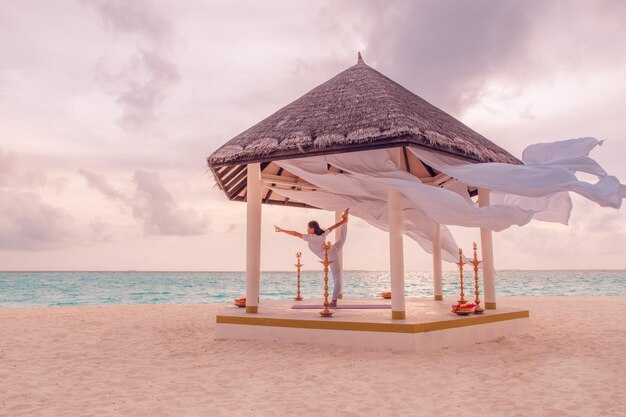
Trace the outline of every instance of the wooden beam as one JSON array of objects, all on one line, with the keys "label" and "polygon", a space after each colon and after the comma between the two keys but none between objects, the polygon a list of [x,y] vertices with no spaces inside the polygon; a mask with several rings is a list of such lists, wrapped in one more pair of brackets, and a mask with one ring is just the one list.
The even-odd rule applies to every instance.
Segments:
[{"label": "wooden beam", "polygon": [[236,165],[232,166],[229,166],[223,169],[217,169],[215,170],[211,169],[211,171],[213,175],[215,180],[219,186],[221,190],[226,191],[225,183],[224,182],[222,178],[225,175],[229,172],[236,168]]},{"label": "wooden beam", "polygon": [[405,164],[405,168],[408,173],[411,173],[411,171],[408,156],[406,147],[401,148],[403,152],[403,156]]},{"label": "wooden beam", "polygon": [[450,179],[452,178],[446,174],[442,173],[440,173],[435,176],[434,177],[421,179],[422,183],[429,185],[438,186],[439,186]]},{"label": "wooden beam", "polygon": [[435,177],[437,174],[432,167],[424,162],[420,160],[420,161],[425,168],[428,172],[431,177]]},{"label": "wooden beam", "polygon": [[[305,208],[309,208],[320,209],[317,207],[313,206],[303,203],[290,201],[288,198],[284,201],[270,200],[265,204],[272,205],[287,206],[294,207]],[[236,197],[231,200],[233,201],[237,201],[241,202],[246,201],[241,197]]]},{"label": "wooden beam", "polygon": [[[265,204],[267,204],[272,194],[273,190],[269,189],[267,194],[263,202]],[[283,167],[279,167],[279,169],[277,173],[277,176],[280,177],[283,171]],[[272,184],[272,186],[275,186],[275,184]]]},{"label": "wooden beam", "polygon": [[234,193],[234,191],[233,190],[238,188],[240,192],[242,188],[238,187],[242,184],[244,184],[244,188],[247,182],[246,179],[247,173],[247,169],[245,169],[228,185],[228,189],[227,192],[229,196],[229,198],[238,194],[239,193]]},{"label": "wooden beam", "polygon": [[219,171],[219,175],[221,176],[225,176],[226,175],[234,169],[237,167],[235,166],[229,166]]},{"label": "wooden beam", "polygon": [[266,174],[262,176],[262,181],[266,184],[270,184],[273,186],[280,185],[292,188],[299,189],[310,189],[314,190],[320,188],[296,177],[288,177],[273,175]]},{"label": "wooden beam", "polygon": [[211,169],[212,174],[220,189],[224,191],[225,191],[225,188],[223,183],[222,182],[220,177],[217,173],[217,172]]},{"label": "wooden beam", "polygon": [[226,188],[228,188],[232,185],[231,181],[239,175],[246,167],[246,165],[240,165],[238,166],[237,166],[235,170],[234,170],[223,179],[223,182]]},{"label": "wooden beam", "polygon": [[[239,175],[235,180],[233,180],[232,184],[239,184],[229,190],[229,200],[241,193],[242,190],[247,187],[247,181],[245,178],[247,175],[247,167],[246,170]],[[265,162],[260,164],[260,168],[261,174],[266,167],[272,162]],[[243,166],[246,167],[248,166]]]},{"label": "wooden beam", "polygon": [[242,190],[244,190],[247,186],[247,182],[246,178],[243,178],[238,184],[232,188],[230,193],[229,196],[230,199],[240,194]]}]

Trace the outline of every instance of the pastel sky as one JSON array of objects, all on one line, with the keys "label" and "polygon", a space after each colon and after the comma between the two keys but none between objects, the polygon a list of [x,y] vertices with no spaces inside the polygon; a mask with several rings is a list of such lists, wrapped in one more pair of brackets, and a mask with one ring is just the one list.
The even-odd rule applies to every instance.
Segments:
[{"label": "pastel sky", "polygon": [[[245,204],[230,202],[215,186],[204,161],[219,145],[355,63],[358,50],[368,64],[459,119],[518,157],[532,143],[588,136],[607,140],[591,155],[610,173],[626,183],[626,1],[274,1],[132,0],[25,0],[0,3],[0,270],[245,270]],[[494,234],[497,269],[626,269],[626,211],[598,207],[576,196],[570,226],[536,222]],[[313,218],[328,226],[335,214],[312,210],[263,206],[262,270],[290,270],[296,251],[306,249],[302,241],[274,233],[272,224],[300,230]],[[345,249],[345,266],[349,269],[388,270],[387,235],[354,218]],[[406,270],[431,270],[431,258],[409,239],[405,240]],[[451,228],[460,245],[468,250],[479,237],[478,230]],[[304,264],[314,268],[314,258],[305,252]]]}]

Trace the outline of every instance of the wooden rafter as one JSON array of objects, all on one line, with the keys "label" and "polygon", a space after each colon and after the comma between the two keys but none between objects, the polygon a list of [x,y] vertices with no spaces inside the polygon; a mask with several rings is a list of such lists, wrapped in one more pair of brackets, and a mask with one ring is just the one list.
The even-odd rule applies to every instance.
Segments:
[{"label": "wooden rafter", "polygon": [[[267,204],[273,192],[273,190],[269,189],[267,194],[263,202],[263,203]],[[283,170],[282,166],[281,168],[280,166],[279,169],[276,175],[279,177],[281,177]],[[272,182],[272,186],[275,186],[274,182],[273,184]]]}]

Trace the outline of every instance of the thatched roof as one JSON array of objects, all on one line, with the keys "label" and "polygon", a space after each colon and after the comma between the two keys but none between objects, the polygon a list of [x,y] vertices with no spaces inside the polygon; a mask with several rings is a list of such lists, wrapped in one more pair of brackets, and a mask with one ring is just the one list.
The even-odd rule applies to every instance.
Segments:
[{"label": "thatched roof", "polygon": [[359,55],[358,63],[291,103],[252,127],[236,136],[214,152],[208,159],[209,165],[215,166],[254,161],[258,162],[309,156],[311,152],[340,153],[347,147],[352,151],[366,149],[373,144],[380,146],[401,138],[408,143],[447,153],[478,162],[498,162],[520,164],[518,160],[506,151],[451,116],[365,64]]},{"label": "thatched roof", "polygon": [[[393,147],[414,147],[427,148],[473,162],[498,162],[516,164],[522,163],[506,151],[443,111],[430,104],[410,91],[365,64],[360,55],[357,63],[232,139],[215,151],[207,160],[220,186],[231,199],[245,199],[245,164],[252,162],[262,162],[262,168],[267,168],[274,160]],[[226,187],[226,180],[232,183],[236,178],[240,186]],[[433,178],[437,174],[429,167],[425,167]]]}]

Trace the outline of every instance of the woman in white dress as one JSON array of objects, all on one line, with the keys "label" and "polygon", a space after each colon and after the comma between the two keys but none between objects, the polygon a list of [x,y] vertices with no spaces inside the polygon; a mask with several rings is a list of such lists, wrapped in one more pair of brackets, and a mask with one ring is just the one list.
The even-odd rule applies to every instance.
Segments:
[{"label": "woman in white dress", "polygon": [[310,221],[307,226],[307,233],[303,234],[295,231],[285,230],[275,225],[275,231],[285,233],[292,236],[301,238],[307,242],[310,250],[322,260],[324,257],[324,250],[322,246],[329,233],[340,227],[339,234],[339,239],[331,247],[328,253],[329,260],[333,262],[329,265],[333,276],[333,285],[332,302],[328,305],[331,307],[336,307],[338,297],[341,291],[342,283],[342,269],[339,259],[339,252],[344,245],[347,234],[347,226],[349,209],[346,209],[342,216],[342,220],[325,230],[321,229],[317,221]]}]

